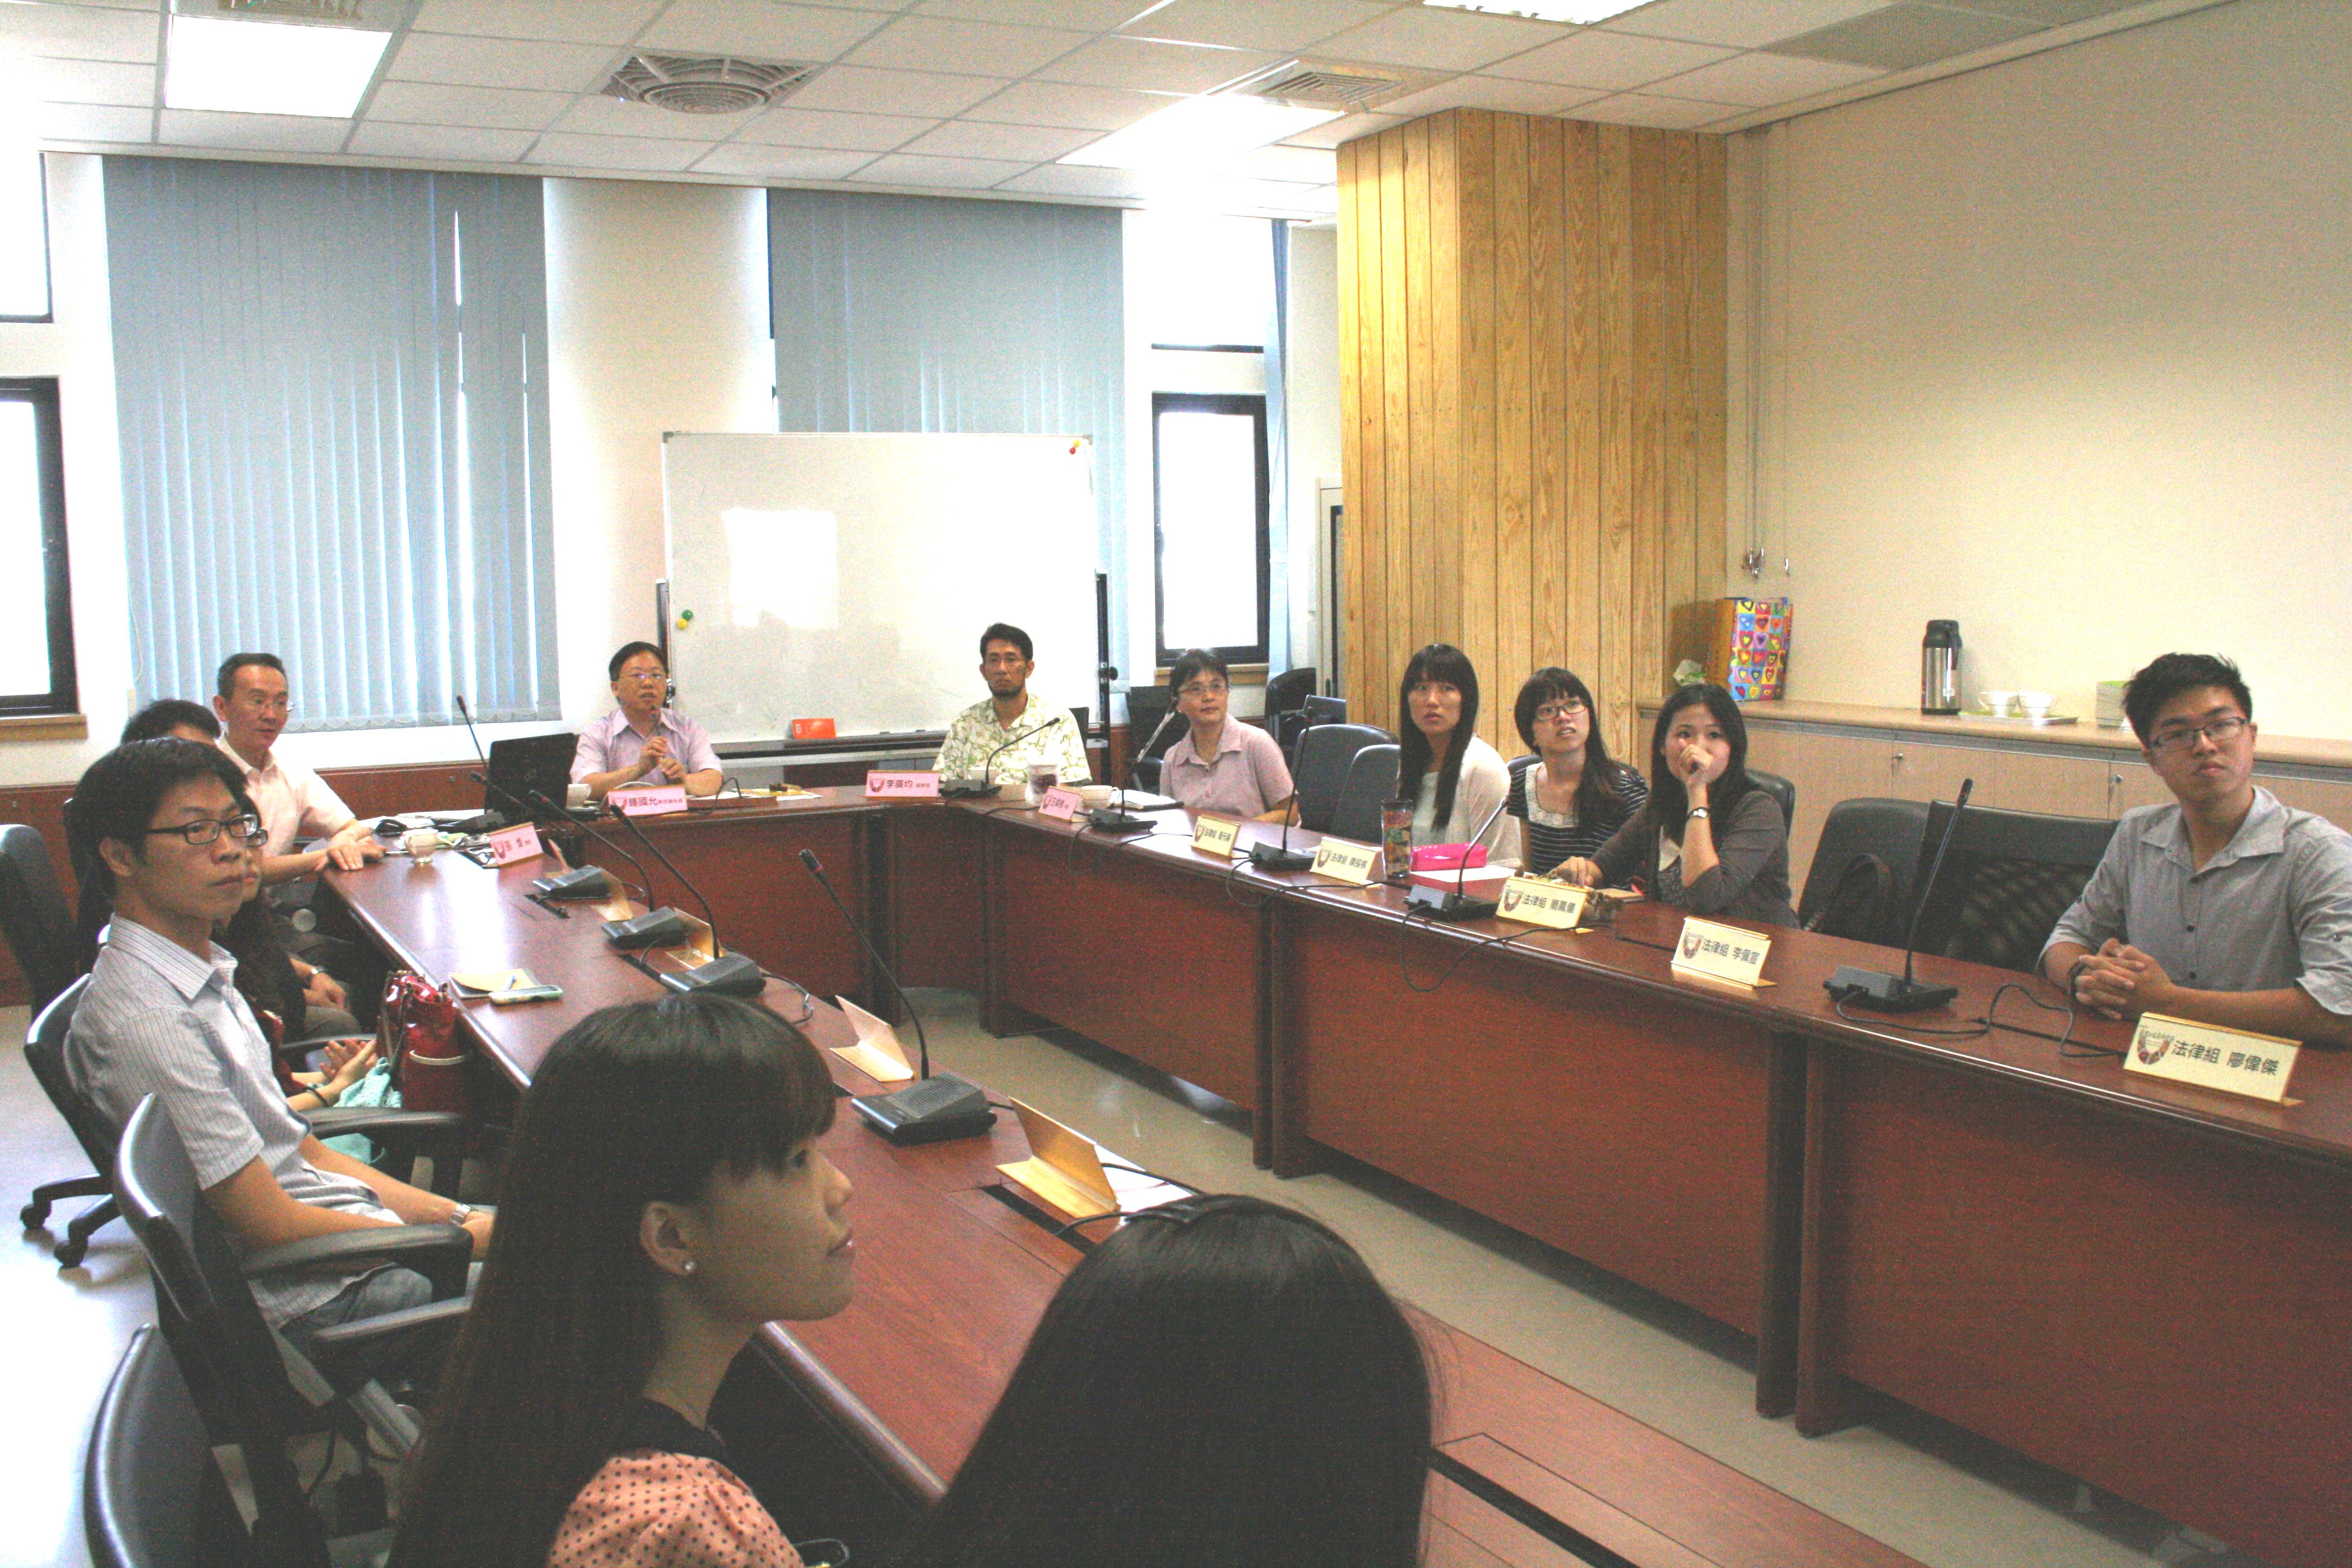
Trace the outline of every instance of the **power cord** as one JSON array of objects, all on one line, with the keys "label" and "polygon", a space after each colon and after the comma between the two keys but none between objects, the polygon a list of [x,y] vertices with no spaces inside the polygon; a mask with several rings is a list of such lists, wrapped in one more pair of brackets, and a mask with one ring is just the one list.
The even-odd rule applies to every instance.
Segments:
[{"label": "power cord", "polygon": [[1485,937],[1459,950],[1433,984],[1424,986],[1414,981],[1407,956],[1407,932],[1416,922],[1435,929],[1441,924],[1416,908],[1408,910],[1398,923],[1398,959],[1401,975],[1407,987],[1417,994],[1429,994],[1437,992],[1470,956],[1480,952],[1513,942],[1538,928],[1525,927]]}]

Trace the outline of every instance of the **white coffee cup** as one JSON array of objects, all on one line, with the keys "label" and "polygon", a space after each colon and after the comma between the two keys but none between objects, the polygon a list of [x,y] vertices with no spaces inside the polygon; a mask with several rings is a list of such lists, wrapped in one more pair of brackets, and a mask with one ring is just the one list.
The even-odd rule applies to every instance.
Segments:
[{"label": "white coffee cup", "polygon": [[414,860],[420,864],[428,862],[443,847],[439,830],[427,828],[411,831],[403,838],[404,845]]},{"label": "white coffee cup", "polygon": [[566,805],[572,807],[586,806],[590,804],[591,793],[589,784],[583,781],[575,781],[567,785]]},{"label": "white coffee cup", "polygon": [[1984,690],[1978,694],[1979,703],[1990,716],[2002,717],[2007,715],[2010,706],[2017,693],[2008,690]]},{"label": "white coffee cup", "polygon": [[2021,709],[2028,719],[2037,721],[2046,718],[2053,704],[2053,699],[2051,693],[2036,691],[2020,691],[2017,696]]}]

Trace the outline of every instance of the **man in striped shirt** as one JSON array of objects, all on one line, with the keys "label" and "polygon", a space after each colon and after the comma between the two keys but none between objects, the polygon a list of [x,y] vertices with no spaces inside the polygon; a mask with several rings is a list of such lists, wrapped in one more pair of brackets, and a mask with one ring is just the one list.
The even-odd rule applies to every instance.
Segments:
[{"label": "man in striped shirt", "polygon": [[[119,1127],[147,1095],[159,1097],[185,1145],[206,1198],[240,1247],[253,1251],[320,1235],[383,1226],[445,1222],[464,1226],[478,1257],[488,1244],[490,1216],[398,1181],[324,1146],[288,1103],[274,1077],[268,1044],[233,982],[236,961],[212,936],[247,896],[266,829],[232,792],[213,749],[173,739],[123,745],[94,763],[78,785],[68,825],[83,865],[110,886],[111,930],[73,1020],[65,1055],[72,1079]],[[301,1344],[312,1330],[428,1300],[429,1287],[415,1271],[386,1266],[352,1279],[296,1277],[256,1280],[255,1295],[267,1319]]]}]

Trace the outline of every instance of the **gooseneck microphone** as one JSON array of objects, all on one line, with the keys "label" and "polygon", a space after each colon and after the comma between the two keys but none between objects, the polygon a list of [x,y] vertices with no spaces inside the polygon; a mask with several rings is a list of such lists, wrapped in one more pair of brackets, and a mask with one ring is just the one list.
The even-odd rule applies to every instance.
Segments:
[{"label": "gooseneck microphone", "polygon": [[982,796],[995,793],[992,772],[993,763],[1006,749],[1052,725],[1055,720],[1047,719],[1013,736],[991,752],[983,762],[977,777],[942,781],[941,794],[951,798]]},{"label": "gooseneck microphone", "polygon": [[1937,881],[1961,814],[1972,794],[1972,777],[1961,784],[1927,879],[1917,890],[1906,931],[1904,971],[1901,976],[1840,965],[1823,984],[1835,1001],[1878,1012],[1910,1013],[1944,1005],[1958,998],[1958,986],[1917,984],[1913,980],[1917,936],[1921,918]]},{"label": "gooseneck microphone", "polygon": [[1088,826],[1095,830],[1115,833],[1135,833],[1150,829],[1155,826],[1150,818],[1126,811],[1126,797],[1138,766],[1179,711],[1171,707],[1139,750],[1129,755],[1125,771],[1125,782],[1118,787],[1119,802],[1117,807],[1097,807],[1088,813]]},{"label": "gooseneck microphone", "polygon": [[893,1143],[907,1145],[987,1134],[996,1119],[982,1089],[952,1073],[931,1074],[924,1026],[897,978],[841,900],[813,850],[802,848],[797,858],[815,879],[914,1021],[919,1036],[919,1082],[891,1094],[852,1097],[851,1103],[861,1118]]},{"label": "gooseneck microphone", "polygon": [[625,846],[596,831],[591,825],[570,816],[543,794],[535,794],[530,804],[534,808],[567,821],[628,862],[636,872],[640,882],[635,888],[601,868],[588,865],[543,879],[533,884],[548,897],[562,899],[592,899],[605,897],[615,882],[625,891],[635,891],[650,906],[650,879],[642,862]]},{"label": "gooseneck microphone", "polygon": [[[457,831],[474,832],[490,831],[509,825],[489,804],[489,794],[495,794],[513,802],[515,797],[504,790],[492,785],[482,772],[468,775],[485,785],[486,795],[483,811],[475,818],[454,826]],[[484,770],[489,766],[464,695],[453,693],[453,700],[462,719]],[[525,820],[531,815],[530,809],[525,806]]]},{"label": "gooseneck microphone", "polygon": [[1464,891],[1471,848],[1478,845],[1508,804],[1507,792],[1479,825],[1463,848],[1454,889],[1446,889],[1416,883],[1409,889],[1407,900],[1408,911],[1420,910],[1428,918],[1450,920],[1475,920],[1494,916],[1498,907],[1496,900],[1470,897]]},{"label": "gooseneck microphone", "polygon": [[[756,961],[744,954],[727,952],[721,943],[715,913],[708,899],[627,814],[614,808],[614,813],[645,847],[702,906],[714,952],[709,962],[689,970],[662,973],[658,979],[667,988],[683,993],[758,997],[764,990],[767,978]],[[656,910],[633,921],[608,922],[604,931],[612,939],[614,925],[630,928],[667,916],[667,924],[677,928],[676,936],[655,935],[625,945],[650,946],[684,940],[684,923],[675,910]],[[626,933],[633,938],[646,935],[645,930],[631,930]]]}]

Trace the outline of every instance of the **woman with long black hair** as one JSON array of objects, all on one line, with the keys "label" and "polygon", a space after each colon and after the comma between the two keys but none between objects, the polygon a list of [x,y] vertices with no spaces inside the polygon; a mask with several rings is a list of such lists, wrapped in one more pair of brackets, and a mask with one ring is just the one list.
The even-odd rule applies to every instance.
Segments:
[{"label": "woman with long black hair", "polygon": [[1591,858],[1648,799],[1649,787],[1635,770],[1612,759],[1596,726],[1597,708],[1588,686],[1574,673],[1561,667],[1547,667],[1534,670],[1521,688],[1513,709],[1517,728],[1535,760],[1513,769],[1507,812],[1522,822],[1523,866],[1530,874],[1545,875],[1570,858]]},{"label": "woman with long black hair", "polygon": [[1415,847],[1477,841],[1486,847],[1489,864],[1517,864],[1519,850],[1518,819],[1498,810],[1510,790],[1508,771],[1500,755],[1475,732],[1480,706],[1478,674],[1466,655],[1451,644],[1433,643],[1413,654],[1400,683],[1399,795],[1415,801],[1411,838]]}]

